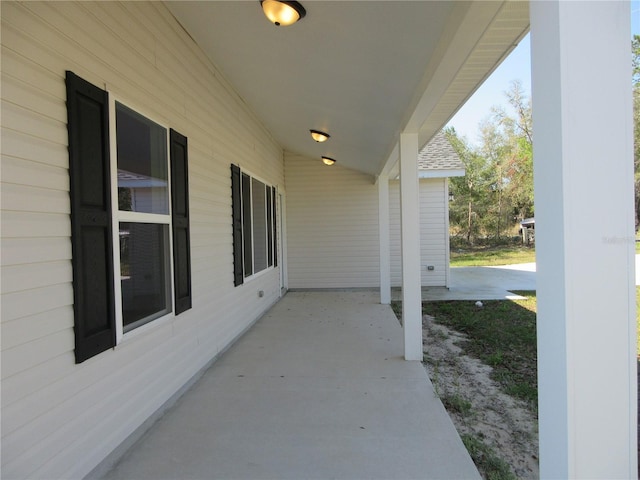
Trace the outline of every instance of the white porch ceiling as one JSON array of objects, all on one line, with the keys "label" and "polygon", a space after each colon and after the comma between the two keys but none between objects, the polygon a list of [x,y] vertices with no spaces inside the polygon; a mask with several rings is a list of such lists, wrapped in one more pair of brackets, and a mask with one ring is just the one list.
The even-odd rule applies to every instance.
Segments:
[{"label": "white porch ceiling", "polygon": [[[525,34],[529,23],[527,2],[391,1],[301,1],[308,12],[304,19],[290,27],[276,27],[263,16],[259,1],[167,2],[168,8],[233,86],[284,149],[319,160],[321,155],[333,157],[343,166],[374,175],[393,167],[400,131],[419,132],[421,147],[438,131]],[[332,136],[329,141],[319,145],[310,138],[309,129],[325,130]]]}]

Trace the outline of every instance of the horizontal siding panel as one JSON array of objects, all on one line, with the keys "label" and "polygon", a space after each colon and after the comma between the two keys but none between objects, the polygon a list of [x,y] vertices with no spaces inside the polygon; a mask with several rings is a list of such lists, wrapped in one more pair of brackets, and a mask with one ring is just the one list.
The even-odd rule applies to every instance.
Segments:
[{"label": "horizontal siding panel", "polygon": [[70,210],[70,202],[68,192],[14,184],[8,184],[3,182],[1,185],[1,191],[0,196],[3,209],[13,211],[69,214]]},{"label": "horizontal siding panel", "polygon": [[[68,191],[68,152],[66,140],[63,144],[53,142],[14,130],[3,128],[1,135],[3,155],[2,160],[2,177],[5,182],[64,189]],[[32,162],[23,162],[28,159]]]},{"label": "horizontal siding panel", "polygon": [[23,133],[43,139],[52,142],[60,144],[66,144],[67,140],[67,132],[66,123],[56,119],[38,114],[38,113],[9,102],[3,99],[1,104],[3,125],[11,125],[12,130],[18,130]]},{"label": "horizontal siding panel", "polygon": [[67,352],[59,356],[50,358],[45,362],[24,371],[19,374],[2,378],[2,408],[40,390],[50,384],[65,376],[65,368],[74,364],[74,357],[73,352]]},{"label": "horizontal siding panel", "polygon": [[[421,255],[420,266],[422,286],[445,286],[447,281],[448,259],[447,252],[445,206],[445,185],[446,179],[421,179],[419,193],[420,203],[421,243],[420,247]],[[391,181],[389,190],[390,212],[391,285],[400,287],[402,282],[400,215],[400,186],[398,181]],[[428,265],[433,265],[436,269],[432,271],[427,270]]]},{"label": "horizontal siding panel", "polygon": [[[2,350],[6,350],[33,341],[34,339],[46,337],[61,331],[73,328],[73,309],[71,305],[66,305],[61,307],[38,314],[32,316],[24,317],[11,321],[2,323]],[[33,334],[39,335],[37,338]]]},{"label": "horizontal siding panel", "polygon": [[2,323],[20,318],[55,309],[62,306],[73,304],[73,293],[71,284],[67,283],[56,284],[24,291],[2,294]]},{"label": "horizontal siding panel", "polygon": [[[3,5],[3,19],[7,19],[6,25],[10,30],[13,29],[23,33],[24,37],[22,42],[32,44],[39,44],[48,48],[46,50],[56,51],[62,54],[79,50],[69,41],[69,32],[60,32],[50,28],[40,19],[27,10],[31,8],[24,4],[11,3],[7,5]],[[3,37],[3,43],[13,47],[15,40],[11,37],[5,41]],[[52,66],[51,70],[56,71],[53,65],[59,64],[54,57],[51,61]],[[35,8],[43,9],[44,5],[38,5]],[[34,55],[28,55],[29,58],[34,58]]]},{"label": "horizontal siding panel", "polygon": [[56,237],[58,238],[2,238],[1,245],[2,254],[1,256],[2,266],[30,264],[71,259],[71,243],[69,238]]},{"label": "horizontal siding panel", "polygon": [[[74,423],[70,429],[67,425],[49,437],[49,441],[57,446],[56,451],[47,450],[45,445],[36,446],[48,460],[41,468],[33,472],[33,476],[37,478],[45,477],[51,471],[68,471],[68,477],[81,478],[86,468],[101,460],[100,456],[95,454],[95,450],[89,450],[88,446],[101,442],[118,447],[117,439],[130,435],[133,430],[132,426],[144,421],[148,415],[163,405],[157,400],[151,402],[147,399],[161,399],[177,389],[185,382],[184,373],[190,365],[201,360],[194,354],[198,350],[191,346],[178,352],[183,356],[174,358],[170,367],[161,372],[157,370],[150,372],[155,380],[149,385],[145,384],[143,389],[132,389],[133,383],[125,385],[134,392],[118,409],[101,405],[97,406],[109,414],[101,417],[98,426],[105,434],[97,438],[96,432],[80,428]],[[138,414],[134,417],[130,414],[143,402],[148,402],[145,415]],[[121,422],[120,418],[129,418],[131,422]],[[167,381],[162,378],[163,374],[172,380]],[[78,460],[78,452],[83,452],[82,458]],[[68,442],[61,441],[67,438],[74,439]]]},{"label": "horizontal siding panel", "polygon": [[70,218],[68,214],[56,214],[25,212],[3,211],[1,216],[2,224],[2,235],[4,238],[55,237],[69,237],[71,228],[70,222]]},{"label": "horizontal siding panel", "polygon": [[3,293],[11,293],[57,284],[70,283],[72,279],[72,271],[71,262],[66,261],[37,263],[7,266],[3,267],[1,273],[1,279],[3,287]]},{"label": "horizontal siding panel", "polygon": [[[158,82],[162,76],[157,76],[157,70],[154,65],[147,62],[134,51],[119,37],[115,36],[101,25],[94,16],[87,14],[87,10],[78,5],[71,3],[64,3],[54,6],[45,3],[31,9],[30,4],[25,5],[34,13],[34,23],[44,24],[40,31],[48,32],[47,23],[56,30],[65,32],[64,40],[74,46],[74,50],[90,53],[96,59],[100,59],[101,63],[109,68],[122,73],[123,77],[143,90],[151,82]],[[172,97],[156,99],[164,105],[172,104]],[[47,36],[44,32],[39,39],[43,41]]]},{"label": "horizontal siding panel", "polygon": [[6,69],[3,78],[2,92],[3,98],[10,98],[12,102],[40,115],[51,118],[59,122],[66,122],[66,108],[64,102],[64,97],[58,98],[38,88],[28,84],[10,75],[6,74]]},{"label": "horizontal siding panel", "polygon": [[[3,406],[6,412],[14,412],[12,420],[3,425],[3,436],[7,436],[22,424],[28,423],[27,420],[18,421],[18,416],[30,416],[32,420],[43,414],[45,410],[56,409],[60,405],[74,397],[84,390],[83,386],[95,376],[97,372],[96,365],[85,368],[78,368],[74,375],[67,375],[43,386],[39,392],[25,396],[17,402]],[[153,349],[159,348],[170,337],[169,332],[171,328],[166,322],[163,326],[153,329],[153,332],[146,336],[143,342],[130,342],[139,347],[146,342],[152,349],[146,349],[141,361],[148,363],[144,367],[148,367],[153,357]],[[91,388],[104,390],[106,392],[118,390],[117,382],[119,376],[116,369],[105,380],[104,385],[96,384]],[[20,406],[28,403],[39,406],[35,408],[29,408],[24,412],[19,412]],[[145,373],[130,371],[127,378],[131,380]],[[130,361],[135,357],[135,345],[133,350],[122,356],[128,356]],[[118,367],[127,370],[127,364],[122,360]],[[57,402],[52,402],[51,399],[57,399]],[[141,383],[140,378],[136,380]],[[45,433],[44,429],[40,432]]]},{"label": "horizontal siding panel", "polygon": [[[2,165],[2,179],[4,184],[14,184],[27,186],[40,187],[48,189],[57,190],[68,194],[69,178],[67,166],[62,167],[52,166],[35,161],[29,161],[22,158],[11,157],[4,155],[1,157]],[[3,148],[8,146],[7,136],[2,135]],[[64,145],[65,154],[68,147]],[[32,140],[38,140],[31,137]]]},{"label": "horizontal siding panel", "polygon": [[[113,400],[123,390],[133,392],[123,402],[131,406],[128,414],[122,412],[129,421],[135,408],[132,398],[144,396],[147,384],[153,381],[163,383],[162,367],[154,360],[153,349],[146,348],[147,354],[135,359],[135,349],[131,352],[130,359],[141,365],[142,369],[128,369],[126,365],[120,366],[127,375],[118,375],[117,371],[85,388],[81,388],[82,375],[65,379],[70,387],[67,391],[59,390],[68,400],[58,399],[52,402],[46,402],[43,407],[48,410],[46,415],[37,415],[24,427],[3,436],[3,461],[7,458],[12,459],[3,464],[4,469],[9,477],[17,465],[29,465],[32,471],[37,468],[38,463],[49,460],[65,447],[64,439],[72,440],[85,431],[82,424],[97,422],[91,409],[76,409],[75,404],[84,405],[90,404],[100,412],[108,411],[114,407]],[[166,327],[146,336],[147,343],[153,343],[156,349],[165,344],[171,329]],[[158,397],[147,397],[148,406],[143,409],[151,413],[150,406],[158,402]],[[60,384],[51,384],[45,390],[58,389]],[[31,405],[27,412],[37,412],[38,408]],[[36,405],[43,405],[35,396],[34,401]],[[55,473],[51,477],[55,478],[60,475]],[[174,383],[164,378],[165,382]]]},{"label": "horizontal siding panel", "polygon": [[145,31],[144,24],[138,21],[135,17],[128,14],[122,5],[114,5],[109,8],[104,8],[100,2],[90,4],[90,8],[85,8],[86,13],[93,16],[102,23],[111,31],[113,37],[121,39],[128,45],[128,50],[134,52],[151,64],[155,63],[155,45],[152,39],[147,34],[139,33]]},{"label": "horizontal siding panel", "polygon": [[[66,97],[64,85],[60,85],[59,81],[55,81],[60,77],[56,74],[10,48],[3,45],[1,50],[2,54],[2,65],[4,74],[9,75],[19,80],[25,84],[50,95],[50,96],[64,101]],[[3,88],[3,96],[8,96]]]},{"label": "horizontal siding panel", "polygon": [[285,153],[287,201],[289,288],[337,288],[378,286],[379,282],[378,190],[370,176],[336,166],[329,168],[317,161]]},{"label": "horizontal siding panel", "polygon": [[[25,343],[15,347],[2,351],[2,372],[3,378],[11,376],[40,364],[46,362],[50,359],[67,352],[72,352],[74,348],[74,338],[72,329],[68,329],[63,331]],[[3,419],[3,431],[5,421]]]}]

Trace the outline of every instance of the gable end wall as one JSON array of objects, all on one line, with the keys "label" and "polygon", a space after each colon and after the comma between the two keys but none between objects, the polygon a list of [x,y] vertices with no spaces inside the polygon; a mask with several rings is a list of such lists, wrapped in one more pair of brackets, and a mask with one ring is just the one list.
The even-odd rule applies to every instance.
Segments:
[{"label": "gable end wall", "polygon": [[[294,289],[379,288],[378,187],[370,176],[344,168],[338,164],[328,167],[319,161],[285,151],[287,200],[289,287]],[[446,178],[420,179],[421,255],[422,286],[445,286],[448,266],[447,239]],[[389,186],[390,220],[391,278],[393,287],[401,286],[401,262],[399,181],[391,181]],[[430,265],[435,267],[431,272],[426,267]]]}]

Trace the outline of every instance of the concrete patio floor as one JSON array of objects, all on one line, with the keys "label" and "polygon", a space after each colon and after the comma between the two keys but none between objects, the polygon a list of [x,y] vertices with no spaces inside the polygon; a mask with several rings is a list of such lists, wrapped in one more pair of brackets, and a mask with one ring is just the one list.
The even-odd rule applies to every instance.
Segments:
[{"label": "concrete patio floor", "polygon": [[379,292],[290,292],[206,372],[202,378],[137,442],[104,478],[112,479],[407,479],[480,478],[450,419],[434,391],[421,363],[403,361],[402,329],[390,308],[379,304]]}]

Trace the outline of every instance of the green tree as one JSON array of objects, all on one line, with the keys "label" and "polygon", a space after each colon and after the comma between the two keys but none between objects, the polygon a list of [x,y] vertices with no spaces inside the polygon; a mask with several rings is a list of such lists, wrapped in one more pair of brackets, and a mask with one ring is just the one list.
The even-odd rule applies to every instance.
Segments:
[{"label": "green tree", "polygon": [[498,123],[486,119],[480,126],[482,144],[479,151],[485,159],[489,170],[488,180],[487,200],[489,204],[488,214],[484,219],[487,231],[492,233],[495,239],[499,241],[502,233],[508,222],[509,206],[506,194],[508,183],[506,176],[506,159],[508,155],[508,139]]},{"label": "green tree", "polygon": [[453,129],[445,130],[445,134],[465,165],[466,173],[465,177],[452,178],[449,184],[455,199],[450,205],[450,224],[454,233],[464,236],[467,242],[472,244],[481,236],[493,238],[497,243],[514,228],[517,221],[534,215],[533,191],[533,174],[531,102],[524,92],[521,82],[514,80],[505,94],[511,110],[497,106],[493,107],[489,116],[480,125],[481,145],[475,149],[463,138],[459,138]]},{"label": "green tree", "polygon": [[521,220],[534,215],[533,161],[533,138],[531,100],[525,94],[520,81],[516,80],[511,83],[510,90],[505,93],[509,103],[515,113],[515,117],[505,113],[504,109],[494,109],[494,118],[503,128],[505,139],[505,176],[507,180],[507,195],[512,208],[512,213],[514,217]]},{"label": "green tree", "polygon": [[480,150],[492,167],[493,175],[492,183],[493,197],[492,207],[487,221],[491,224],[490,231],[498,242],[505,231],[513,230],[516,221],[532,216],[534,210],[533,187],[533,168],[532,145],[533,136],[530,99],[526,95],[520,81],[514,80],[505,95],[511,108],[508,112],[503,106],[494,106],[489,117],[481,125],[482,146]]},{"label": "green tree", "polygon": [[450,204],[450,224],[454,232],[464,237],[467,243],[472,245],[484,230],[484,221],[487,211],[487,193],[491,175],[486,161],[473,147],[469,145],[465,138],[459,138],[454,128],[447,128],[444,133],[465,166],[465,177],[454,177],[450,179],[450,190],[453,195],[453,200]]}]

